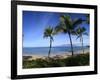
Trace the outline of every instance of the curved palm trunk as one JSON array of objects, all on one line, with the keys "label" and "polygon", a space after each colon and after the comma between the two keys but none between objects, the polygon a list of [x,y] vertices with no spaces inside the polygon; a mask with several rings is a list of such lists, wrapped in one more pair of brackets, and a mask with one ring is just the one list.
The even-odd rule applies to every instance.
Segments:
[{"label": "curved palm trunk", "polygon": [[50,45],[48,55],[48,59],[50,56],[52,44],[52,40],[50,36]]},{"label": "curved palm trunk", "polygon": [[72,57],[74,55],[73,48],[71,36],[70,32],[68,32],[69,37],[71,46]]},{"label": "curved palm trunk", "polygon": [[84,51],[83,42],[83,37],[81,35],[82,41],[82,45],[83,53],[84,55]]}]

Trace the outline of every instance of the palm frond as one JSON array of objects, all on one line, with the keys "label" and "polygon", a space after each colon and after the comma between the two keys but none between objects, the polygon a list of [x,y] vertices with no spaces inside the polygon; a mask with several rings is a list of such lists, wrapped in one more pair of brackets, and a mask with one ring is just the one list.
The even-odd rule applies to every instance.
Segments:
[{"label": "palm frond", "polygon": [[76,41],[79,37],[80,39],[80,35],[78,35],[76,39]]},{"label": "palm frond", "polygon": [[68,15],[62,15],[61,17],[62,23],[64,23],[67,28],[72,29],[72,21],[70,16]]},{"label": "palm frond", "polygon": [[77,36],[76,40],[77,39],[80,38],[80,41],[82,41],[82,35],[88,35],[86,32],[86,28],[84,27],[80,27],[76,30]]},{"label": "palm frond", "polygon": [[84,34],[84,35],[88,36],[88,33],[86,32],[82,34]]},{"label": "palm frond", "polygon": [[83,23],[84,22],[86,21],[84,19],[83,21],[80,17],[79,19],[75,19],[73,22],[73,26],[76,27],[78,26],[76,25],[79,25]]},{"label": "palm frond", "polygon": [[53,28],[49,26],[50,27],[47,27],[44,31],[44,37],[43,35],[44,39],[46,37],[50,37],[53,33]]},{"label": "palm frond", "polygon": [[79,39],[80,39],[81,42],[82,40],[81,35],[78,35],[76,39],[76,40]]},{"label": "palm frond", "polygon": [[61,23],[55,27],[55,32],[58,33],[67,33],[67,29],[68,30],[66,26],[63,24]]},{"label": "palm frond", "polygon": [[83,27],[80,29],[84,32],[87,30],[85,29],[87,28]]},{"label": "palm frond", "polygon": [[72,30],[71,33],[73,35],[78,35],[76,31]]}]

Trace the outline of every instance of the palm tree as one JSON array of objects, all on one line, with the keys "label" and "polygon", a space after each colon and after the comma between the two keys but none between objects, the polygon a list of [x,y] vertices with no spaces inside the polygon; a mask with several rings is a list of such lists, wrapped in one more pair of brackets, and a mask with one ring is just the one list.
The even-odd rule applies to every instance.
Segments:
[{"label": "palm tree", "polygon": [[72,37],[70,36],[76,32],[74,31],[76,27],[84,21],[85,20],[80,19],[82,18],[74,19],[74,20],[70,17],[72,16],[66,15],[62,15],[60,18],[60,22],[56,27],[55,29],[56,33],[60,33],[58,32],[62,33],[61,32],[65,34],[68,34],[69,36],[71,48],[72,56],[74,55],[72,41]]},{"label": "palm tree", "polygon": [[50,45],[48,53],[48,59],[50,56],[51,50],[53,38],[54,33],[54,29],[53,28],[49,26],[49,27],[44,30],[44,38],[49,38],[50,40]]},{"label": "palm tree", "polygon": [[76,30],[77,38],[77,39],[80,38],[80,42],[82,43],[83,54],[84,54],[84,50],[83,39],[83,35],[88,35],[88,33],[87,33],[85,28],[84,27],[80,27]]}]

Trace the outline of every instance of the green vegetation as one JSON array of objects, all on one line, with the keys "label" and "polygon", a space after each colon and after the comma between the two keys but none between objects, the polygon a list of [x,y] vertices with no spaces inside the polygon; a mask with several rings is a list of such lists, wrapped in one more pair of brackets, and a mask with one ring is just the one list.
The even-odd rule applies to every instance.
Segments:
[{"label": "green vegetation", "polygon": [[23,68],[39,68],[52,67],[63,67],[67,66],[65,67],[70,66],[84,66],[89,65],[89,53],[85,53],[87,54],[80,54],[72,56],[71,56],[67,58],[60,59],[60,58],[55,59],[55,58],[44,59],[40,58],[41,59],[31,60],[31,61],[25,58],[23,58]]},{"label": "green vegetation", "polygon": [[[75,29],[79,26],[78,25],[82,24],[83,21],[85,21],[80,18],[75,19],[73,20],[70,15],[61,15],[60,19],[60,23],[59,23],[57,27],[56,25],[55,31],[58,32],[66,34],[70,35],[69,36],[69,38],[71,47],[72,57],[74,55],[73,46],[72,39],[71,35],[76,33]],[[66,36],[66,35],[65,34],[65,36]]]},{"label": "green vegetation", "polygon": [[80,27],[76,30],[77,40],[79,37],[81,44],[82,42],[82,47],[83,53],[84,55],[84,50],[83,39],[83,35],[88,35],[88,33],[87,33],[85,28],[84,27]]},{"label": "green vegetation", "polygon": [[70,15],[61,15],[60,18],[60,23],[54,28],[56,29],[54,29],[50,27],[46,28],[44,31],[44,35],[45,37],[49,37],[50,39],[50,48],[48,53],[48,57],[49,57],[51,50],[53,37],[54,33],[56,36],[58,33],[62,33],[65,34],[65,38],[67,33],[69,36],[70,43],[71,47],[72,57],[74,55],[73,46],[71,34],[72,35],[76,33],[75,29],[79,26],[77,25],[79,25],[83,23],[85,21],[80,18],[75,19],[73,20]]},{"label": "green vegetation", "polygon": [[54,29],[53,28],[49,26],[49,27],[44,30],[44,36],[42,37],[47,38],[51,39],[50,40],[50,45],[48,53],[48,59],[50,56],[51,50],[53,38],[54,33]]},{"label": "green vegetation", "polygon": [[[80,24],[81,24],[85,21],[85,23],[89,24],[89,15],[85,17],[87,17],[87,20],[83,20],[81,18],[73,19],[72,19],[70,15],[61,15],[60,18],[60,22],[56,25],[58,26],[52,27],[50,26],[45,29],[44,32],[43,37],[45,38],[49,38],[50,42],[49,40],[49,46],[48,57],[44,59],[40,58],[32,60],[30,60],[28,59],[32,57],[31,56],[23,57],[23,68],[38,68],[57,67],[77,66],[84,66],[89,65],[89,53],[84,54],[83,41],[83,35],[87,35],[85,27],[80,26]],[[55,57],[51,58],[53,57],[50,57],[51,51],[52,46],[53,38],[54,35],[58,35],[58,33],[61,33],[65,34],[65,38],[67,34],[68,35],[70,43],[71,48],[71,52],[72,56],[64,58]],[[83,54],[79,54],[75,55],[73,50],[72,35],[76,36],[78,40],[79,37],[82,44],[82,46]]]}]

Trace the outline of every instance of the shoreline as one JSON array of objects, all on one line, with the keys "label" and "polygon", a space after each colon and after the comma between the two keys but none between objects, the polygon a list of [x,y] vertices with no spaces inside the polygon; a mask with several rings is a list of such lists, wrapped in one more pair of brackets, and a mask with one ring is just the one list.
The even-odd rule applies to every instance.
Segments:
[{"label": "shoreline", "polygon": [[[28,54],[30,55],[26,54],[28,55],[23,55],[23,58],[29,60],[44,59],[45,59],[49,56],[45,55],[40,55],[30,54],[32,55]],[[66,52],[62,53],[56,54],[51,53],[50,57],[53,58],[58,59],[56,58],[60,58],[61,59],[66,58],[71,56],[71,52]],[[83,50],[79,50],[79,51],[74,52],[74,55],[83,54]],[[84,50],[84,54],[89,53],[89,50]]]}]

